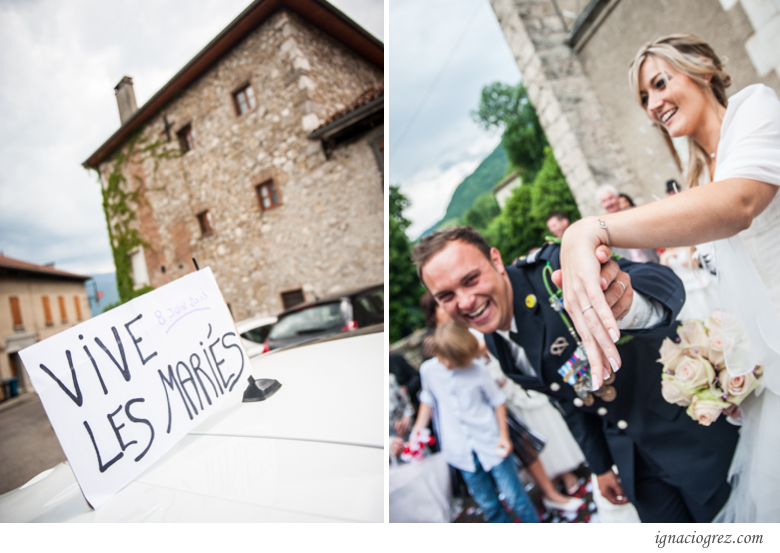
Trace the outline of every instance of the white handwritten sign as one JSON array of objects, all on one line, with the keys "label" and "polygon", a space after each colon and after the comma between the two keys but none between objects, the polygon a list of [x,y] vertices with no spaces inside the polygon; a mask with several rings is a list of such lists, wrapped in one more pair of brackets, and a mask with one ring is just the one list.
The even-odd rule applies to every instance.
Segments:
[{"label": "white handwritten sign", "polygon": [[243,392],[249,362],[229,312],[210,269],[203,269],[25,349],[20,354],[87,501],[96,509],[156,461],[189,431],[215,411],[227,395]]}]

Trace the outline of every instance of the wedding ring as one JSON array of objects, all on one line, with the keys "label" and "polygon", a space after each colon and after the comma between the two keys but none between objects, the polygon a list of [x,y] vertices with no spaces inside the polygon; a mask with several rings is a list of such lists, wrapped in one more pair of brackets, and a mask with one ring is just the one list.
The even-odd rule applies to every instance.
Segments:
[{"label": "wedding ring", "polygon": [[593,308],[593,306],[591,305],[587,306],[586,308],[582,310],[582,314],[584,315],[584,313],[588,310]]},{"label": "wedding ring", "polygon": [[616,279],[615,282],[616,282],[622,286],[623,290],[623,294],[625,294],[626,290],[626,286],[620,281]]}]

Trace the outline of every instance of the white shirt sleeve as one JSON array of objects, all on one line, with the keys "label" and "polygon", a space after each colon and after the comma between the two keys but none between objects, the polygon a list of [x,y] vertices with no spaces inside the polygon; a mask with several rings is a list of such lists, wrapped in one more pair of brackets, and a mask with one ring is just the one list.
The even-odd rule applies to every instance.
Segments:
[{"label": "white shirt sleeve", "polygon": [[715,176],[713,180],[720,181],[732,178],[746,178],[780,186],[780,102],[774,90],[764,85],[758,84],[747,87],[729,99],[729,105],[722,125],[721,138],[718,147]]},{"label": "white shirt sleeve", "polygon": [[490,374],[488,370],[482,362],[478,360],[474,360],[474,365],[477,366],[481,379],[481,386],[485,394],[486,399],[493,409],[498,407],[506,402],[506,397]]},{"label": "white shirt sleeve", "polygon": [[624,330],[649,328],[662,322],[665,318],[666,314],[666,310],[662,304],[654,299],[648,298],[635,291],[630,310],[618,323],[619,329]]}]

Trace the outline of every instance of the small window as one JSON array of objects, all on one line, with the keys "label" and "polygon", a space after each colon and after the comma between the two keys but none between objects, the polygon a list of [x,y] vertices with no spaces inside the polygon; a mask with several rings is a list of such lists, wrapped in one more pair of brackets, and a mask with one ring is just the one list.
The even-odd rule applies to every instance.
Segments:
[{"label": "small window", "polygon": [[248,84],[233,94],[235,108],[238,115],[241,115],[256,107],[256,102],[252,86]]},{"label": "small window", "polygon": [[269,180],[257,186],[256,189],[259,202],[262,212],[280,205],[279,195],[272,180]]},{"label": "small window", "polygon": [[9,297],[12,316],[13,324],[15,330],[23,330],[23,322],[22,318],[20,305],[19,298],[15,296]]},{"label": "small window", "polygon": [[78,296],[73,296],[74,303],[76,314],[77,320],[81,321],[83,319],[80,300]]},{"label": "small window", "polygon": [[285,310],[302,303],[305,301],[304,295],[302,289],[298,289],[291,291],[285,292],[281,294],[283,305]]},{"label": "small window", "polygon": [[177,135],[182,153],[184,153],[194,149],[195,147],[195,141],[192,132],[192,128],[191,124],[187,124],[187,125],[178,131]]},{"label": "small window", "polygon": [[65,302],[65,298],[62,296],[58,296],[58,301],[60,313],[61,322],[64,323],[68,322]]},{"label": "small window", "polygon": [[50,301],[48,296],[42,296],[42,303],[44,311],[44,317],[46,326],[51,326],[54,324],[51,310]]},{"label": "small window", "polygon": [[213,227],[210,212],[206,210],[197,215],[197,218],[200,226],[201,232],[203,237],[211,235],[213,232]]}]

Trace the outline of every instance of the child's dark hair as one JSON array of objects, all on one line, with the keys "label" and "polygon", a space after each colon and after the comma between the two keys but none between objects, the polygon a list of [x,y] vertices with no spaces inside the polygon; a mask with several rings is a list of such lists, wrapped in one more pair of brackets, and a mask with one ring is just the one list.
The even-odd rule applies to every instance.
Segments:
[{"label": "child's dark hair", "polygon": [[438,358],[454,368],[464,368],[469,366],[479,354],[479,344],[477,340],[466,327],[453,322],[445,322],[436,329],[434,336],[434,353]]}]

